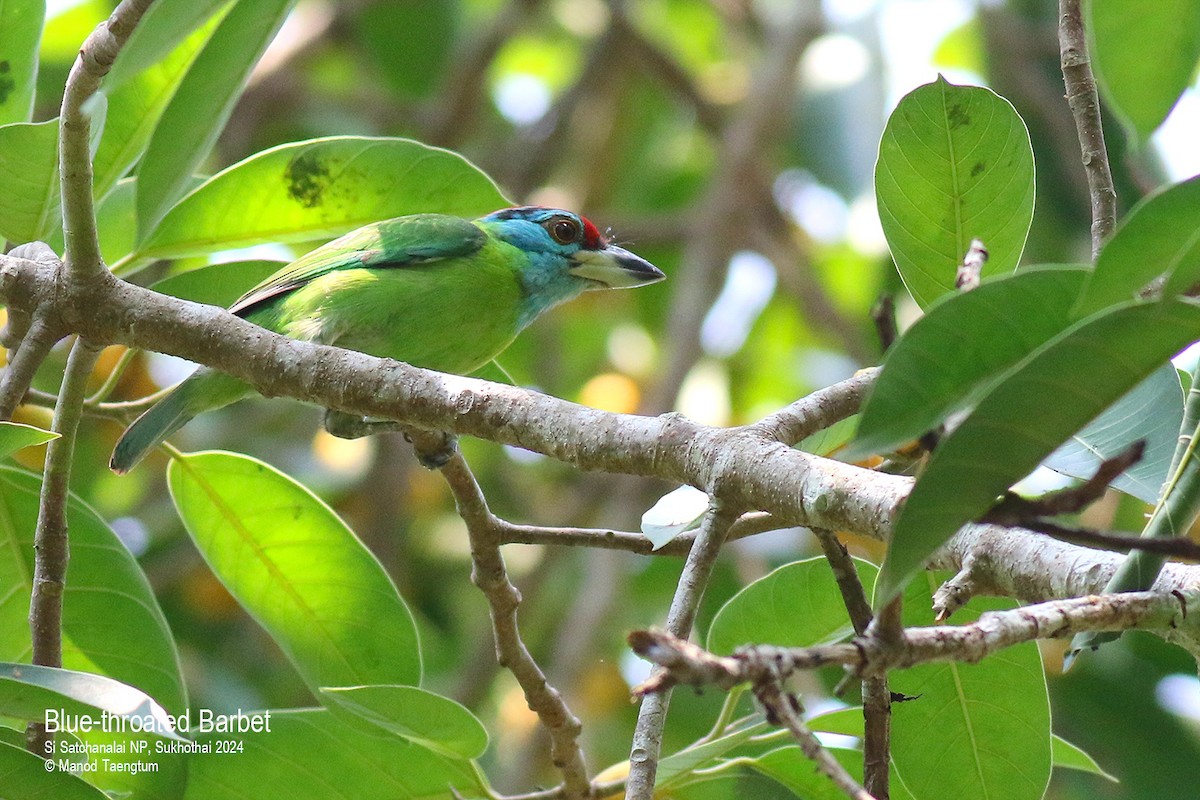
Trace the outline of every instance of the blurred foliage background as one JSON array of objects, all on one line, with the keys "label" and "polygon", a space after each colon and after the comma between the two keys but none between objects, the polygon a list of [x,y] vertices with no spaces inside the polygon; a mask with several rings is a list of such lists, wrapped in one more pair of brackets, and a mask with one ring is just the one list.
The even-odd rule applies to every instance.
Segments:
[{"label": "blurred foliage background", "polygon": [[[1052,0],[827,0],[823,3],[777,0],[301,0],[256,70],[207,166],[210,173],[276,143],[337,134],[406,136],[459,151],[492,175],[511,201],[575,208],[670,274],[666,283],[636,292],[585,296],[536,324],[499,360],[519,383],[595,407],[652,414],[674,409],[707,424],[742,424],[879,360],[869,309],[881,294],[903,295],[879,230],[870,177],[886,115],[902,94],[944,72],[951,81],[985,84],[1010,100],[1029,126],[1037,161],[1037,212],[1024,263],[1087,260],[1089,211],[1074,128],[1064,101]],[[427,659],[428,687],[461,700],[487,721],[494,743],[484,761],[498,789],[519,789],[553,778],[533,717],[514,682],[496,667],[484,601],[470,583],[466,535],[439,476],[420,469],[399,436],[346,442],[319,432],[319,411],[287,400],[254,400],[203,417],[176,438],[183,449],[231,448],[260,457],[318,490],[379,557],[417,615]],[[188,541],[165,493],[162,455],[121,479],[104,468],[119,427],[94,419],[82,431],[73,487],[113,523],[146,567],[177,637],[195,706],[217,709],[302,705],[310,699],[289,664],[213,578]],[[661,622],[678,575],[679,560],[510,545],[504,555],[525,596],[523,631],[536,657],[585,722],[584,743],[593,767],[626,759],[635,713],[627,691],[646,671],[623,646],[625,631]],[[1056,771],[1051,798],[1189,796],[1200,759],[1200,687],[1188,658],[1154,638],[1133,634],[1050,682],[1056,731],[1089,751],[1123,783]],[[636,530],[640,513],[670,486],[584,473],[524,452],[468,440],[462,444],[496,512],[512,520]],[[1128,151],[1120,124],[1106,119],[1122,209],[1165,179],[1193,173],[1178,142],[1195,102],[1191,92],[1149,146]],[[112,9],[108,0],[50,4],[35,120],[52,118],[78,44]],[[745,582],[816,549],[805,532],[780,531],[729,546],[707,596],[698,627]],[[671,709],[666,752],[707,731],[721,697],[680,694]],[[139,356],[113,399],[141,397],[185,375],[187,366],[168,358]],[[147,284],[193,265],[163,262],[137,276]],[[44,389],[53,391],[66,351],[44,369]],[[1144,510],[1127,501],[1100,512],[1137,518]],[[810,686],[806,703],[820,709],[829,686]],[[249,255],[287,260],[293,251],[267,246]],[[110,350],[96,372],[97,386],[120,355]],[[879,559],[878,548],[861,541],[858,554]],[[902,322],[917,312],[901,304]]]}]

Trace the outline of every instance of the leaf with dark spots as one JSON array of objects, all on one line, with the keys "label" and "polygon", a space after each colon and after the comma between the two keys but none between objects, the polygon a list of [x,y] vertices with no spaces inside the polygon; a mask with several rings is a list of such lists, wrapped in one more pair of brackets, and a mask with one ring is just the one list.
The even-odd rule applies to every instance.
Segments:
[{"label": "leaf with dark spots", "polygon": [[986,164],[982,161],[976,163],[972,168],[969,175],[973,178],[978,176],[983,173],[986,168]]},{"label": "leaf with dark spots", "polygon": [[952,130],[963,127],[971,123],[971,118],[962,105],[956,104],[950,104],[947,109],[947,119],[948,127]]},{"label": "leaf with dark spots", "polygon": [[322,196],[329,183],[329,171],[322,160],[313,154],[305,152],[300,154],[289,163],[285,175],[288,195],[305,208],[314,208],[322,202]]}]

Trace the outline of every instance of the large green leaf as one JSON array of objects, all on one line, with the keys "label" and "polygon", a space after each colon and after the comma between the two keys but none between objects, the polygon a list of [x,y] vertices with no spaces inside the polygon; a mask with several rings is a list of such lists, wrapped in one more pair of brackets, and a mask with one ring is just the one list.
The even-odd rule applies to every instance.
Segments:
[{"label": "large green leaf", "polygon": [[1179,299],[1157,303],[1120,307],[1080,322],[1033,354],[984,397],[966,420],[940,443],[906,501],[894,527],[891,543],[880,576],[875,601],[882,603],[899,591],[931,554],[962,525],[984,513],[1001,493],[1027,474],[1062,443],[1184,347],[1200,336],[1200,307]]},{"label": "large green leaf", "polygon": [[1139,138],[1145,139],[1162,123],[1182,93],[1192,81],[1200,54],[1200,4],[1192,0],[1155,0],[1151,4],[1140,0],[1092,0],[1088,4],[1089,45],[1100,85],[1106,98]]},{"label": "large green leaf", "polygon": [[47,768],[46,762],[40,757],[10,744],[0,742],[0,782],[5,800],[108,800],[108,795],[68,772],[59,771],[53,767]]},{"label": "large green leaf", "polygon": [[229,117],[249,75],[291,9],[294,0],[239,1],[217,26],[174,93],[150,140],[138,170],[138,228],[143,239],[185,190],[194,170],[207,155]]},{"label": "large green leaf", "polygon": [[[229,756],[196,755],[191,758],[186,800],[246,800],[248,787],[254,787],[254,797],[351,798],[358,800],[394,800],[399,797],[447,800],[490,796],[476,767],[469,761],[446,756],[396,737],[373,734],[344,723],[325,710],[271,711],[271,730],[237,735],[244,752]],[[225,737],[214,735],[199,739],[205,741]]]},{"label": "large green leaf", "polygon": [[229,5],[232,0],[155,0],[143,16],[123,47],[104,81],[104,89],[110,93],[141,72],[162,60],[185,39],[225,6]]},{"label": "large green leaf", "polygon": [[891,114],[882,137],[875,175],[878,209],[887,241],[901,276],[913,297],[923,308],[954,287],[956,271],[974,238],[983,241],[990,255],[983,274],[999,274],[1016,268],[1031,223],[1034,203],[1034,162],[1029,136],[1021,118],[1007,101],[985,88],[956,86],[939,77],[936,82],[919,87],[905,96]]},{"label": "large green leaf", "polygon": [[207,452],[181,455],[172,461],[168,473],[169,490],[186,528],[215,574],[288,655],[314,693],[320,687],[371,684],[418,684],[421,678],[421,663],[414,619],[380,564],[329,507],[298,482],[260,461],[233,453]]},{"label": "large green leaf", "polygon": [[471,759],[481,757],[488,746],[488,734],[480,721],[469,710],[449,698],[412,686],[374,685],[347,687],[324,687],[319,690],[319,698],[335,713],[342,712],[343,720],[350,716],[352,721],[366,721],[374,726],[447,755]]},{"label": "large green leaf", "polygon": [[1071,324],[1071,307],[1090,273],[1084,267],[1031,268],[1012,275],[987,280],[971,292],[949,295],[934,305],[892,346],[861,414],[857,436],[845,457],[852,458],[892,449],[925,433],[944,421],[948,414],[966,407],[984,393],[998,377]]},{"label": "large green leaf", "polygon": [[[1037,645],[1031,642],[1003,649],[976,664],[932,663],[890,673],[890,689],[916,699],[893,705],[891,742],[893,762],[908,791],[917,800],[942,800],[949,797],[988,798],[992,800],[1041,800],[1050,777],[1052,760],[1049,699]],[[928,574],[912,583],[904,596],[903,611],[905,627],[933,625],[931,606],[935,577]],[[977,599],[956,614],[962,625],[976,620],[981,611],[1014,607],[1008,599]]]},{"label": "large green leaf", "polygon": [[32,111],[38,64],[38,49],[45,16],[45,0],[0,0],[0,125],[28,121]]},{"label": "large green leaf", "polygon": [[[798,647],[811,646],[838,641],[853,633],[838,586],[826,560],[820,556],[785,565],[744,587],[722,607],[714,618],[707,637],[707,649],[722,654],[729,654],[738,646],[746,644],[766,644]],[[878,569],[867,561],[854,560],[866,591],[870,593]]]},{"label": "large green leaf", "polygon": [[1091,478],[1104,460],[1114,457],[1140,439],[1146,444],[1142,458],[1116,478],[1111,485],[1152,505],[1156,502],[1172,460],[1183,419],[1183,395],[1178,372],[1172,364],[1166,363],[1050,455],[1044,465],[1065,475],[1082,479]]},{"label": "large green leaf", "polygon": [[[131,686],[101,675],[27,664],[0,662],[0,713],[6,716],[43,722],[51,729],[87,733],[91,728],[102,729],[105,714],[124,719],[131,730],[183,741],[176,733],[174,720],[152,697]],[[118,724],[108,726],[116,730],[122,725]]]},{"label": "large green leaf", "polygon": [[166,57],[153,66],[140,72],[110,92],[105,129],[94,159],[94,190],[97,197],[104,197],[143,155],[154,131],[170,101],[219,19],[215,17],[202,27],[189,35]]},{"label": "large green leaf", "polygon": [[58,119],[37,123],[16,123],[0,126],[0,197],[0,238],[21,243],[44,239],[59,221],[58,142]]},{"label": "large green leaf", "polygon": [[[67,504],[67,521],[71,538],[71,559],[64,599],[63,622],[63,663],[66,668],[107,676],[140,689],[177,715],[188,705],[172,636],[147,580],[132,555],[100,517],[73,494]],[[0,466],[0,584],[0,660],[23,661],[30,657],[28,615],[33,565],[33,537],[38,513],[40,477],[14,468]]]},{"label": "large green leaf", "polygon": [[1124,219],[1098,257],[1095,269],[1075,310],[1076,316],[1083,316],[1108,306],[1134,299],[1145,286],[1164,273],[1169,276],[1164,294],[1171,294],[1189,288],[1200,279],[1200,176],[1155,193],[1139,202]]},{"label": "large green leaf", "polygon": [[435,212],[474,218],[508,204],[490,179],[458,154],[405,139],[360,137],[329,137],[279,146],[255,155],[220,172],[183,199],[166,216],[138,254],[142,258],[161,258],[200,254],[270,242],[296,242],[336,236],[368,223],[410,213]]},{"label": "large green leaf", "polygon": [[[793,745],[772,750],[758,757],[735,760],[767,775],[790,789],[798,797],[808,800],[839,800],[847,796],[829,778],[817,770],[812,760],[805,756],[798,746]],[[861,751],[837,747],[828,747],[830,754],[856,779],[862,781],[863,759]],[[889,800],[909,800],[913,797],[898,778],[893,766],[889,789]]]}]

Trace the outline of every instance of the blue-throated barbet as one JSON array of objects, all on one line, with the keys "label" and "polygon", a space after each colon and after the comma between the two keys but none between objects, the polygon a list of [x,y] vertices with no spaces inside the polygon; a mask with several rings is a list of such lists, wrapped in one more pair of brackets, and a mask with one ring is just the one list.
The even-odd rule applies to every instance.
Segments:
[{"label": "blue-throated barbet", "polygon": [[[309,252],[259,284],[231,306],[230,311],[269,330],[300,340],[337,346],[444,372],[470,374],[487,364],[513,341],[518,333],[546,310],[587,290],[633,287],[660,281],[665,275],[649,262],[607,240],[589,220],[568,211],[538,207],[504,208],[474,221],[438,214],[411,215],[367,225]],[[119,473],[129,470],[152,449],[195,416],[254,394],[248,383],[202,366],[130,426],[114,449],[110,466]]]}]

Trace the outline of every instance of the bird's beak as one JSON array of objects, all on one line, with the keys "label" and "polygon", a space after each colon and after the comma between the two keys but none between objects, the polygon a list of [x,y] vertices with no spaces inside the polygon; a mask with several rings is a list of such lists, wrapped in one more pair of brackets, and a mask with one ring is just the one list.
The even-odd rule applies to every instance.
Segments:
[{"label": "bird's beak", "polygon": [[596,288],[627,288],[651,284],[665,279],[666,275],[655,266],[635,254],[615,245],[609,245],[600,250],[580,250],[573,255],[569,271],[574,275],[599,284]]}]

